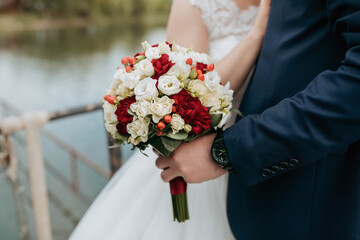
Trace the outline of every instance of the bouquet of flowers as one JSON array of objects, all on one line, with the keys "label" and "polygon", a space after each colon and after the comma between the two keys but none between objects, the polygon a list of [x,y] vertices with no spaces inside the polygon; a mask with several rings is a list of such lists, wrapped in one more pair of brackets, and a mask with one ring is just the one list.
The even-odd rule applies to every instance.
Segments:
[{"label": "bouquet of flowers", "polygon": [[[104,116],[106,129],[114,139],[116,147],[126,142],[143,151],[150,145],[163,155],[168,156],[184,141],[189,142],[205,134],[215,132],[217,128],[221,128],[229,120],[233,94],[229,83],[224,86],[220,84],[220,77],[214,69],[214,64],[207,54],[196,52],[189,48],[185,48],[173,43],[164,42],[151,46],[145,41],[142,45],[144,51],[136,54],[132,57],[126,57],[121,60],[123,67],[118,67],[114,76],[114,80],[104,96]],[[183,178],[179,177],[170,182],[173,207],[174,220],[182,222],[189,218],[186,193],[186,183]]]}]

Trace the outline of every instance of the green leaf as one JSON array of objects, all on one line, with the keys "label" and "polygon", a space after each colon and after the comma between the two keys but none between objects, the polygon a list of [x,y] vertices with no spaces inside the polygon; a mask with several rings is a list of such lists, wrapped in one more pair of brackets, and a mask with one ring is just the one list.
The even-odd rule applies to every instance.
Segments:
[{"label": "green leaf", "polygon": [[223,115],[221,114],[213,114],[211,119],[211,123],[213,127],[215,127],[221,122],[222,118]]},{"label": "green leaf", "polygon": [[107,147],[110,148],[117,148],[121,146],[124,142],[125,141],[119,140],[115,140],[114,145]]},{"label": "green leaf", "polygon": [[238,109],[234,108],[231,108],[230,111],[242,117],[243,119],[245,117],[242,112]]},{"label": "green leaf", "polygon": [[183,140],[187,139],[188,135],[189,134],[184,131],[181,131],[179,132],[175,134],[174,134],[171,132],[170,132],[165,135],[169,138],[176,140]]},{"label": "green leaf", "polygon": [[172,152],[183,142],[181,140],[177,140],[166,137],[161,137],[161,140],[164,147],[167,151]]},{"label": "green leaf", "polygon": [[205,132],[201,135],[199,135],[193,134],[188,137],[185,141],[188,142],[190,142],[202,136],[204,136],[208,134],[214,133],[217,132],[213,129],[215,128],[211,128]]},{"label": "green leaf", "polygon": [[140,149],[140,152],[147,157],[149,157],[148,154],[145,153],[144,150]]},{"label": "green leaf", "polygon": [[148,139],[148,143],[152,146],[162,155],[166,157],[169,157],[171,155],[171,151],[168,151],[164,146],[160,137],[155,136],[153,137]]},{"label": "green leaf", "polygon": [[115,134],[115,142],[118,141],[126,142],[128,140],[128,136],[122,135],[117,132]]}]

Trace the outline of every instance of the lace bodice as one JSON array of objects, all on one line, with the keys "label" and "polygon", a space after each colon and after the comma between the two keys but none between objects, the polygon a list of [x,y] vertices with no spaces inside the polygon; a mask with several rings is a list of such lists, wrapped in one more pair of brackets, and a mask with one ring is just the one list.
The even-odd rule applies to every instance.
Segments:
[{"label": "lace bodice", "polygon": [[209,39],[209,53],[215,62],[219,61],[222,58],[248,33],[253,26],[258,9],[256,6],[251,6],[247,9],[244,10],[239,8],[233,0],[189,0],[190,4],[194,5],[200,9],[202,13],[202,19],[207,28]]}]

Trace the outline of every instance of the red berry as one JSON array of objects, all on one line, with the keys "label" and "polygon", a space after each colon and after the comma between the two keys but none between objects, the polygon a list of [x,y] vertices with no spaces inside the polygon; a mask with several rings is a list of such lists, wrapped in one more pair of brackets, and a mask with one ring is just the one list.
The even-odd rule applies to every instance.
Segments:
[{"label": "red berry", "polygon": [[214,64],[210,64],[208,65],[207,66],[207,70],[209,71],[213,71],[214,69]]},{"label": "red berry", "polygon": [[195,72],[197,72],[197,75],[202,75],[203,74],[201,70],[199,69]]},{"label": "red berry", "polygon": [[158,131],[157,130],[156,135],[159,136],[163,135],[163,131]]},{"label": "red berry", "polygon": [[104,97],[104,101],[105,99],[107,101],[110,96],[111,98],[111,95],[105,95]]},{"label": "red berry", "polygon": [[176,112],[176,107],[174,106],[172,106],[172,112]]},{"label": "red berry", "polygon": [[133,65],[136,63],[136,59],[132,57],[129,57],[128,59],[130,64]]},{"label": "red berry", "polygon": [[163,130],[165,127],[165,123],[164,122],[160,122],[157,124],[157,128],[160,130]]},{"label": "red berry", "polygon": [[134,69],[130,66],[126,66],[126,68],[125,69],[127,73],[129,73]]},{"label": "red berry", "polygon": [[186,61],[186,64],[191,65],[192,65],[193,60],[190,58],[189,57]]},{"label": "red berry", "polygon": [[198,79],[202,81],[204,81],[204,76],[201,72],[201,74],[198,74]]},{"label": "red berry", "polygon": [[121,63],[124,65],[126,65],[129,61],[127,57],[121,59]]},{"label": "red berry", "polygon": [[172,117],[170,115],[166,115],[164,118],[165,123],[169,123],[167,124],[171,123]]},{"label": "red berry", "polygon": [[109,97],[107,100],[110,104],[114,104],[114,102],[116,98],[114,95],[113,97]]}]

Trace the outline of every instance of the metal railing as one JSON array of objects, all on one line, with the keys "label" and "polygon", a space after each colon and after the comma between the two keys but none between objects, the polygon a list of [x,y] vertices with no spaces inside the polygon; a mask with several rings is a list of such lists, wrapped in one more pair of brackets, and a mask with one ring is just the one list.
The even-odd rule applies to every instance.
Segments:
[{"label": "metal railing", "polygon": [[[87,206],[91,203],[92,199],[83,192],[79,182],[79,164],[80,162],[94,172],[106,179],[109,179],[113,174],[122,164],[121,153],[121,149],[109,149],[109,157],[110,171],[101,166],[94,161],[78,151],[68,143],[62,140],[54,134],[46,129],[42,129],[41,134],[56,145],[69,154],[70,158],[69,168],[70,170],[70,180],[55,166],[45,156],[44,159],[43,164],[46,174],[49,174],[65,187],[68,189]],[[49,113],[47,113],[48,121],[53,121],[76,115],[94,111],[101,109],[101,103],[81,107]],[[73,223],[77,222],[76,217],[71,216],[71,210],[66,207],[58,196],[48,188],[45,185],[46,194],[44,194],[45,201],[49,200],[63,212]],[[49,212],[42,211],[42,216],[37,216],[37,234],[39,239],[47,240],[51,239],[51,226],[49,221],[47,230],[41,230],[45,226],[39,226],[44,219],[46,214],[49,215]],[[0,107],[11,113],[11,115],[20,116],[22,115],[20,111],[10,104],[0,100]],[[25,146],[29,144],[29,141],[25,141],[24,138],[12,136],[19,146]],[[25,169],[26,167],[31,168],[31,163],[26,166],[22,161],[20,169]],[[29,174],[26,170],[22,173],[31,179],[31,172],[29,169]],[[34,198],[34,197],[26,200],[29,203],[40,200]],[[22,219],[24,217],[18,216],[20,225],[24,225]],[[0,126],[0,135],[6,131]],[[21,210],[17,209],[18,215],[22,215]],[[22,234],[24,239],[27,239],[26,234]],[[20,226],[22,230],[25,226]],[[110,143],[110,138],[107,139]],[[35,186],[29,186],[32,188]],[[35,210],[35,215],[37,214]]]}]

